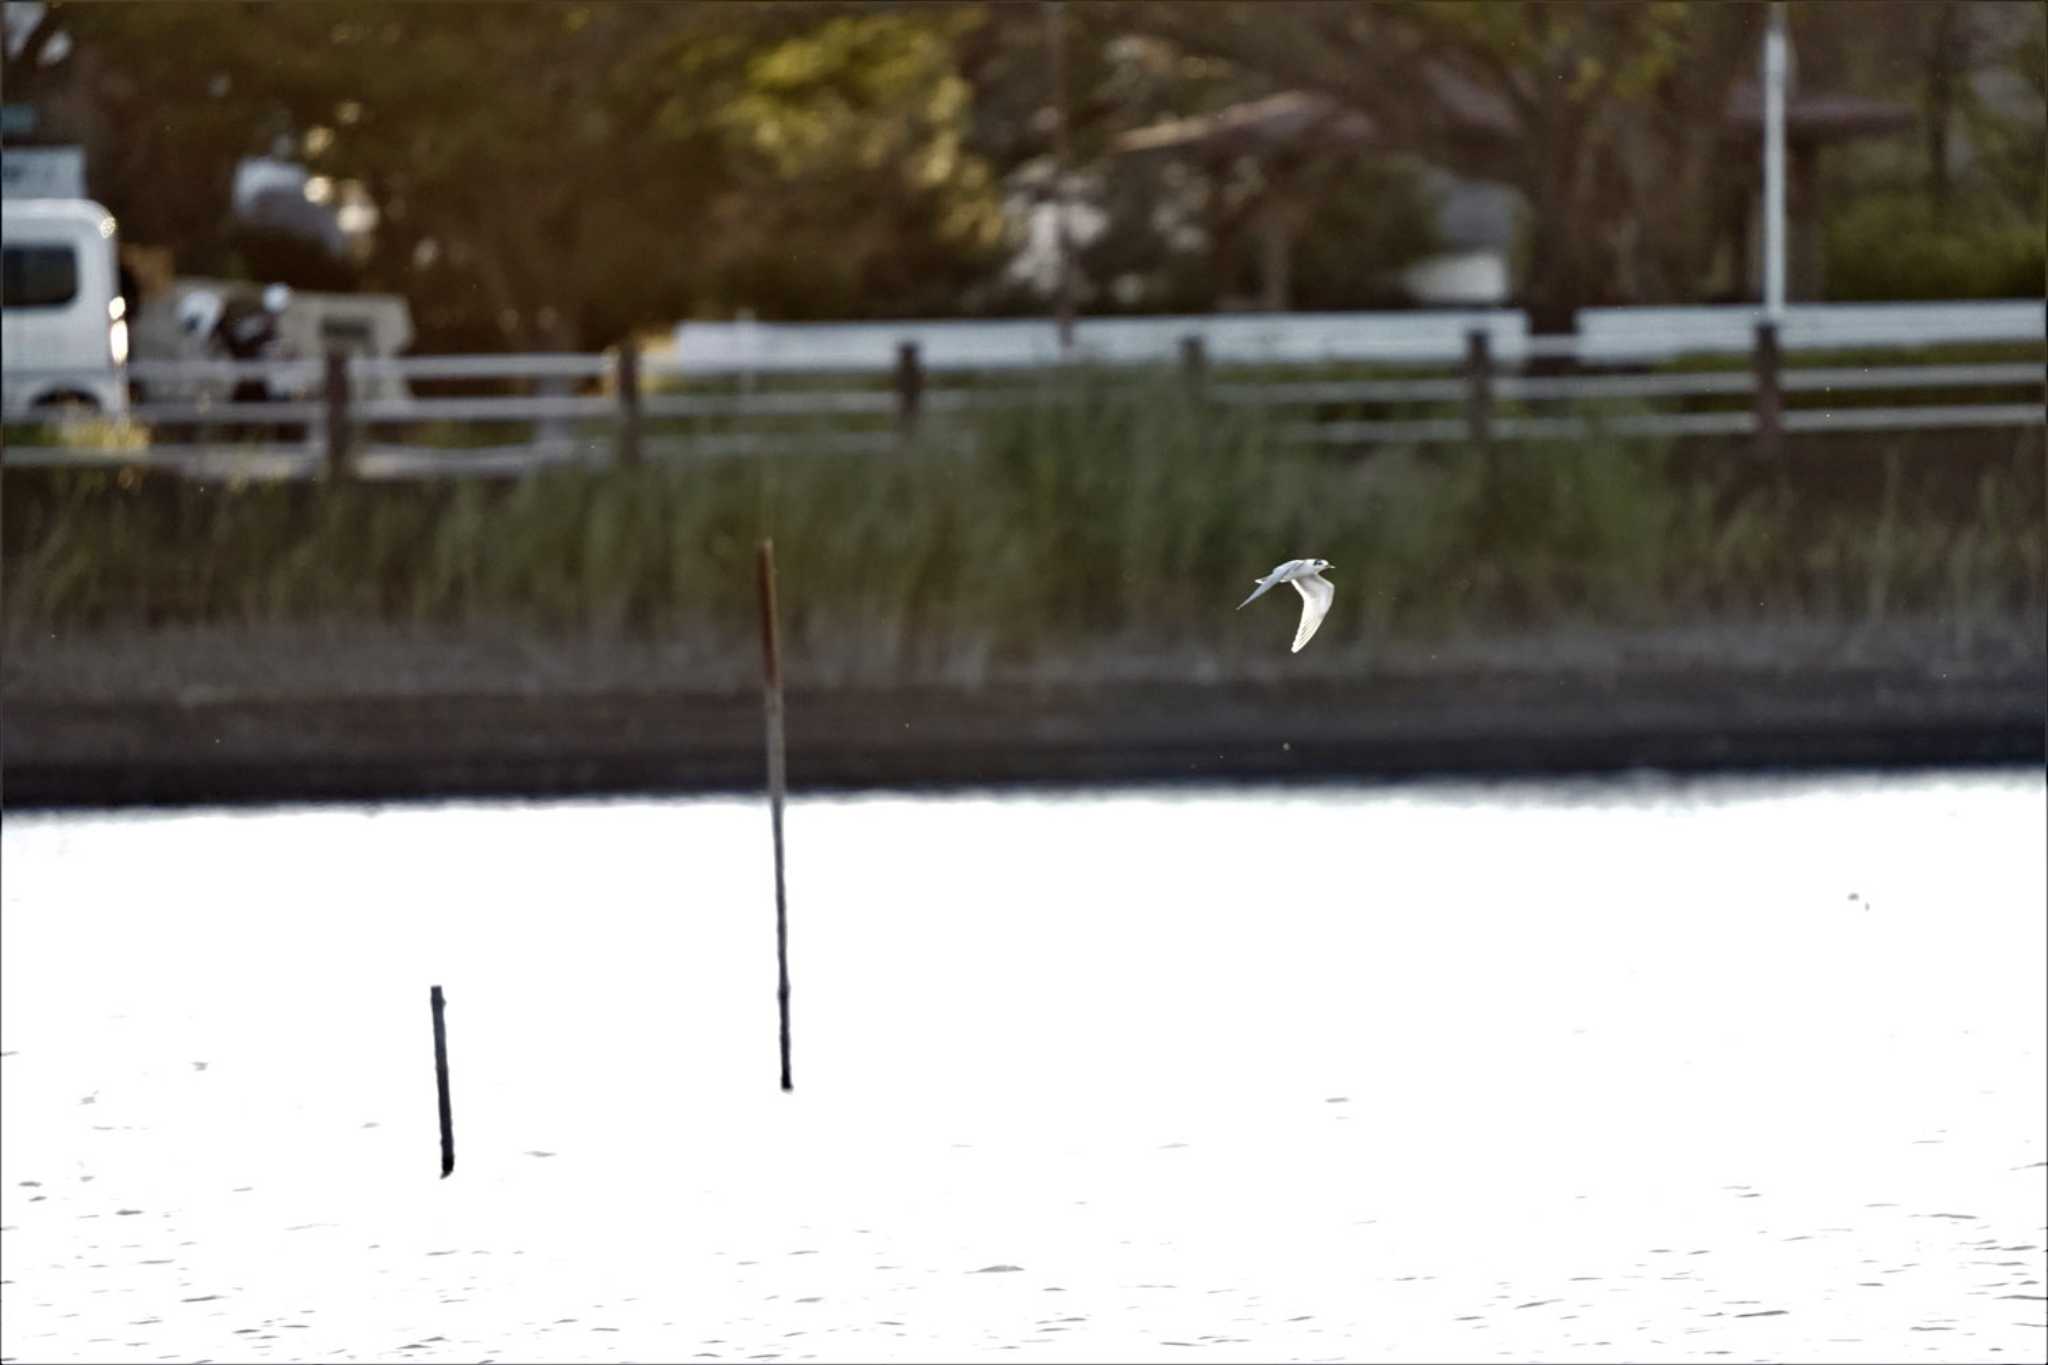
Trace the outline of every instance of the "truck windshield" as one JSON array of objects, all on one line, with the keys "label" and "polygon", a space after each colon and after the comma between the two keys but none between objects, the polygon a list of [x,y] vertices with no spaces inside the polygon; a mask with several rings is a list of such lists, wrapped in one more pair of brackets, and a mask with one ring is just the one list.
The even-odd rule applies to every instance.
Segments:
[{"label": "truck windshield", "polygon": [[76,299],[78,291],[78,263],[75,248],[64,244],[6,245],[4,253],[4,306],[8,309],[61,307]]}]

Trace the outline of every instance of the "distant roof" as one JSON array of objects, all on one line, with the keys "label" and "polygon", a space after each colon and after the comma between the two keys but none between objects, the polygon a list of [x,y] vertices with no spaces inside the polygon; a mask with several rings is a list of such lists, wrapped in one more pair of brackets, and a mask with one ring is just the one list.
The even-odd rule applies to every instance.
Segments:
[{"label": "distant roof", "polygon": [[1373,122],[1356,110],[1342,110],[1331,97],[1315,92],[1288,91],[1256,100],[1235,104],[1209,114],[1170,120],[1122,134],[1114,144],[1119,153],[1137,153],[1206,144],[1281,144],[1317,130],[1330,141],[1363,142],[1372,138]]},{"label": "distant roof", "polygon": [[[1224,153],[1280,147],[1310,135],[1333,145],[1373,143],[1379,133],[1372,118],[1318,91],[1288,91],[1200,115],[1168,120],[1120,135],[1113,145],[1119,154],[1137,154],[1197,146]],[[1821,142],[1892,133],[1911,127],[1918,117],[1912,104],[1846,94],[1794,93],[1786,101],[1787,136],[1797,141]],[[1444,68],[1426,67],[1422,74],[1458,125],[1473,133],[1512,137],[1518,126],[1512,108],[1499,94]],[[1725,133],[1748,133],[1761,128],[1761,100],[1754,82],[1733,89],[1722,120]]]},{"label": "distant roof", "polygon": [[[1892,133],[1911,128],[1919,118],[1913,104],[1847,94],[1793,93],[1786,100],[1786,136],[1812,142],[1833,141]],[[1762,100],[1758,85],[1748,82],[1731,91],[1723,124],[1730,131],[1752,132],[1760,130],[1762,122]]]},{"label": "distant roof", "polygon": [[[1124,134],[1114,144],[1118,153],[1131,154],[1199,146],[1222,152],[1245,151],[1285,145],[1311,134],[1332,145],[1367,145],[1378,137],[1378,127],[1370,116],[1321,92],[1295,90],[1233,105],[1208,114],[1170,120]],[[1478,134],[1513,135],[1517,125],[1511,108],[1501,96],[1440,66],[1425,65],[1420,75],[1461,128]]]}]

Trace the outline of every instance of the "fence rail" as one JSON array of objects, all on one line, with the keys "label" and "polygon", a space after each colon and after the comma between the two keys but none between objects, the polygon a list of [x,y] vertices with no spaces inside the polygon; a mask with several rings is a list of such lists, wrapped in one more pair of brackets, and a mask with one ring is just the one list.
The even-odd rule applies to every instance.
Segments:
[{"label": "fence rail", "polygon": [[[1471,332],[1483,332],[1496,359],[1511,366],[1529,359],[1568,359],[1584,364],[1666,361],[1688,355],[1740,355],[1751,349],[1756,325],[1769,320],[1759,305],[1580,309],[1569,335],[1535,335],[1524,312],[1506,309],[1314,314],[1249,314],[1083,319],[1074,326],[1077,356],[1101,364],[1170,364],[1192,337],[1211,362],[1221,366],[1374,362],[1437,365],[1462,361]],[[876,369],[903,343],[916,345],[931,370],[1022,369],[1060,364],[1063,359],[1054,322],[1032,319],[824,324],[685,323],[674,330],[674,362],[694,373],[792,374]],[[2023,300],[1794,305],[1782,317],[1782,346],[1795,350],[2040,341],[2045,333],[2043,301]]]},{"label": "fence rail", "polygon": [[[915,434],[964,438],[966,413],[1059,401],[1058,379],[1078,372],[1170,363],[1180,369],[1186,401],[1275,412],[1274,440],[1342,449],[1404,443],[1579,440],[1592,436],[1745,436],[1772,454],[1789,433],[2042,426],[2048,309],[2022,304],[1821,306],[1789,309],[1781,326],[1748,309],[1588,310],[1571,336],[1529,336],[1519,313],[1377,314],[1366,329],[1356,315],[1099,320],[1082,324],[1081,364],[1055,366],[1036,323],[863,324],[795,329],[733,324],[684,327],[672,353],[464,355],[276,361],[144,361],[128,368],[139,397],[122,424],[56,414],[54,444],[7,442],[5,464],[36,467],[107,462],[163,468],[201,479],[507,477],[566,463],[635,463],[645,458],[754,456],[788,450],[855,455],[890,451]],[[1903,353],[1887,364],[1796,363],[1800,352]],[[1290,377],[1269,372],[1278,365],[1367,368],[1363,377]],[[1971,362],[1929,354],[1956,345],[1996,348],[2008,358]],[[235,387],[253,379],[285,399],[236,400]],[[414,393],[411,386],[497,389],[488,393]]]}]

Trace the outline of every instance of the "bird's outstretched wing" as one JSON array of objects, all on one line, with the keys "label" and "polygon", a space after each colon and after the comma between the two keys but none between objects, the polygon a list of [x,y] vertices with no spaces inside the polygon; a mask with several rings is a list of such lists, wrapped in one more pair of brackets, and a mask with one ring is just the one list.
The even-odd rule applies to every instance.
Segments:
[{"label": "bird's outstretched wing", "polygon": [[1296,636],[1292,646],[1292,652],[1299,652],[1316,632],[1330,608],[1334,593],[1333,584],[1314,573],[1290,580],[1303,599],[1303,608]]},{"label": "bird's outstretched wing", "polygon": [[1256,590],[1239,605],[1238,611],[1283,581],[1287,581],[1291,572],[1299,569],[1305,561],[1297,559],[1287,561],[1277,566],[1264,577],[1256,581]]}]

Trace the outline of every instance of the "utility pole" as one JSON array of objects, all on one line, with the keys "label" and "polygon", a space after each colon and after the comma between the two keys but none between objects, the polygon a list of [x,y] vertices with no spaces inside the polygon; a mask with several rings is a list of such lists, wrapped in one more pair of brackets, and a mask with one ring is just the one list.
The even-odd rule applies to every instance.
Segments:
[{"label": "utility pole", "polygon": [[1782,320],[1785,303],[1786,214],[1785,107],[1787,68],[1787,47],[1782,0],[1774,0],[1770,6],[1763,50],[1764,170],[1764,256],[1763,309],[1765,318],[1774,324]]}]

